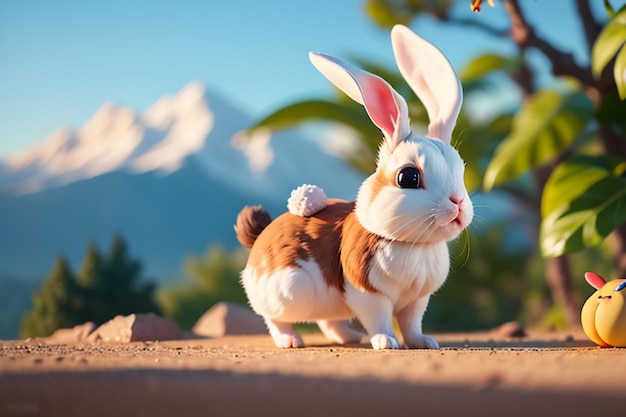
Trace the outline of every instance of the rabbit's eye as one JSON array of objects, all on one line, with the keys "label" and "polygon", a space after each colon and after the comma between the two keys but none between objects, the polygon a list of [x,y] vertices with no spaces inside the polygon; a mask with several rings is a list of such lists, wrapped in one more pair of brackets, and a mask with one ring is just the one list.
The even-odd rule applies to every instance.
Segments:
[{"label": "rabbit's eye", "polygon": [[617,292],[618,291],[622,291],[625,287],[626,289],[626,281],[621,283],[613,290]]},{"label": "rabbit's eye", "polygon": [[397,177],[397,185],[401,188],[419,188],[420,184],[420,173],[418,169],[414,167],[404,167],[399,170]]}]

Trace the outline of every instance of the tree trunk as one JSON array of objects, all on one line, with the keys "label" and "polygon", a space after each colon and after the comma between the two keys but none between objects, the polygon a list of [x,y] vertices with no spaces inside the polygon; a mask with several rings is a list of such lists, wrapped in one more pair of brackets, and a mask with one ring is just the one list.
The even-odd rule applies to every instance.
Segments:
[{"label": "tree trunk", "polygon": [[[569,263],[569,256],[563,255],[555,258],[544,258],[544,271],[545,279],[550,289],[553,301],[555,303],[563,308],[567,327],[580,327],[580,307],[576,301],[572,283],[571,270]],[[549,165],[539,168],[534,171],[534,178],[536,186],[541,194],[550,175],[559,161],[555,161],[553,165]],[[541,214],[540,207],[537,207],[536,211],[538,219],[541,219]]]},{"label": "tree trunk", "polygon": [[612,236],[615,243],[615,264],[620,278],[621,277],[626,278],[626,223],[622,223],[612,234]]},{"label": "tree trunk", "polygon": [[[599,134],[607,154],[612,155],[617,155],[626,160],[626,139],[618,134],[608,126],[600,126]],[[612,232],[611,236],[615,243],[615,265],[618,271],[620,277],[626,277],[626,224],[621,224]]]},{"label": "tree trunk", "polygon": [[549,258],[544,260],[544,266],[545,278],[550,288],[554,303],[562,307],[564,311],[566,323],[568,327],[580,327],[580,307],[576,301],[575,295],[573,290],[569,260],[567,256],[561,256],[554,258]]}]

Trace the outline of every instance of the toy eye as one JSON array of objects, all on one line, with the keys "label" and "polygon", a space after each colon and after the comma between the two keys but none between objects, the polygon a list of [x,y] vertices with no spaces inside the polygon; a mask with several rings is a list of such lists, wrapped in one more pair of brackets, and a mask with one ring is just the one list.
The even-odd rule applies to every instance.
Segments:
[{"label": "toy eye", "polygon": [[397,177],[397,185],[401,188],[419,188],[420,184],[420,174],[419,170],[415,167],[404,167],[399,170]]},{"label": "toy eye", "polygon": [[620,291],[624,289],[625,287],[626,289],[626,281],[621,283],[613,290],[615,291],[617,291],[615,292]]}]

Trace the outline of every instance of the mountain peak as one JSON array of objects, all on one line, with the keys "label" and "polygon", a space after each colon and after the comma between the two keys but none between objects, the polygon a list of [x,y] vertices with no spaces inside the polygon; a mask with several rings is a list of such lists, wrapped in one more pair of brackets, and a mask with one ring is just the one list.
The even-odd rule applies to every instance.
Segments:
[{"label": "mountain peak", "polygon": [[206,90],[203,84],[197,81],[193,81],[186,85],[173,95],[166,95],[160,98],[143,113],[143,119],[150,125],[159,129],[167,129],[177,117],[187,114],[200,112],[207,107]]},{"label": "mountain peak", "polygon": [[132,126],[136,120],[136,115],[133,109],[129,107],[122,107],[110,102],[105,102],[88,120],[81,128],[78,135],[84,140],[89,140],[98,136],[105,135],[109,129],[114,132],[118,132],[126,130]]},{"label": "mountain peak", "polygon": [[[325,175],[333,170],[330,165],[336,165],[336,170],[345,171],[345,167],[305,139],[271,140],[269,133],[250,141],[232,140],[236,134],[251,124],[251,117],[215,92],[209,92],[199,81],[192,81],[173,94],[163,96],[141,114],[132,109],[109,102],[104,103],[78,130],[64,129],[57,131],[35,147],[6,159],[1,168],[0,190],[17,194],[32,193],[117,171],[139,174],[154,171],[167,175],[180,169],[193,160],[205,175],[242,192],[263,196],[282,195],[300,181],[311,182],[311,175],[331,184],[341,186],[336,180],[326,180]],[[329,168],[315,174],[319,165]],[[349,174],[347,182],[356,183]]]},{"label": "mountain peak", "polygon": [[179,103],[196,103],[200,100],[203,100],[205,97],[207,92],[205,86],[199,81],[195,80],[182,87],[175,96]]}]

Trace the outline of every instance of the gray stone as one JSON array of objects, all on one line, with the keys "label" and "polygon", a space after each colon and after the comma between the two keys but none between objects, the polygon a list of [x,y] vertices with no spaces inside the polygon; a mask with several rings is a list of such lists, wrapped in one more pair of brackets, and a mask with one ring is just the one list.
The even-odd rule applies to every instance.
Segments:
[{"label": "gray stone", "polygon": [[150,313],[148,314],[133,314],[126,316],[118,316],[100,326],[89,336],[89,340],[95,342],[113,342],[124,343],[138,341],[150,341],[179,340],[183,338],[183,334],[180,328],[173,320]]},{"label": "gray stone", "polygon": [[262,318],[249,309],[234,303],[220,302],[207,311],[196,323],[192,328],[192,332],[197,335],[207,337],[218,337],[228,335],[240,335],[267,334],[267,329]]},{"label": "gray stone", "polygon": [[77,325],[72,328],[62,328],[55,331],[51,336],[47,338],[47,341],[51,343],[65,344],[78,343],[87,341],[90,334],[96,329],[96,325],[92,322],[87,322],[81,325]]}]

